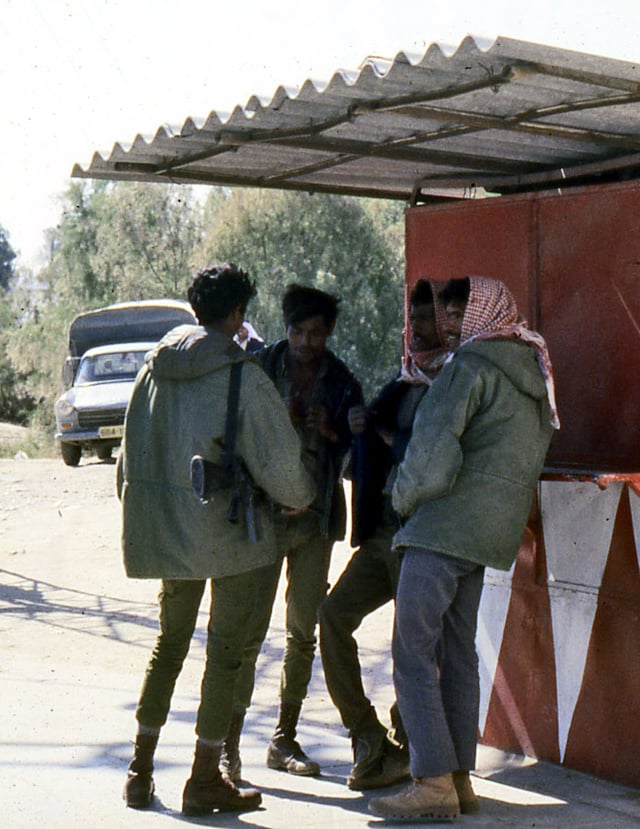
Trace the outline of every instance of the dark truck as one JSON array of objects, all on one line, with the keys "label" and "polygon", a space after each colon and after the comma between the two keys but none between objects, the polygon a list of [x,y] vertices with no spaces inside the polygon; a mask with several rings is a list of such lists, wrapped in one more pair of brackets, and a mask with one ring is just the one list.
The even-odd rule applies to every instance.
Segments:
[{"label": "dark truck", "polygon": [[63,369],[63,384],[66,390],[55,403],[56,436],[64,463],[69,466],[78,466],[84,450],[94,451],[99,459],[107,459],[121,441],[126,411],[136,376],[146,354],[169,330],[178,325],[197,323],[189,303],[173,300],[146,300],[137,302],[121,303],[79,314],[70,324],[68,336],[68,352]]}]

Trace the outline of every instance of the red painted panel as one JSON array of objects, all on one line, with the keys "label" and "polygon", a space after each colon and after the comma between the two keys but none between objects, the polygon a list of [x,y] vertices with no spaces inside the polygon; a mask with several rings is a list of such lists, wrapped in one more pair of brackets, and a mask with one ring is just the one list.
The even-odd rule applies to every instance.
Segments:
[{"label": "red painted panel", "polygon": [[640,186],[624,184],[590,188],[566,194],[534,194],[444,205],[415,207],[406,212],[406,270],[408,284],[425,275],[441,280],[473,274],[502,278],[515,295],[522,315],[547,338],[554,367],[562,429],[554,436],[548,458],[550,466],[623,472],[640,470],[640,429],[637,424],[640,410],[640,370],[638,355],[640,340]]},{"label": "red painted panel", "polygon": [[638,425],[640,396],[640,187],[593,190],[579,194],[540,200],[540,269],[542,329],[558,367],[557,398],[566,425],[555,444],[555,456],[560,461],[628,471],[640,469],[640,429]]},{"label": "red painted panel", "polygon": [[523,753],[554,762],[560,761],[557,718],[558,714],[553,634],[550,601],[547,586],[546,560],[540,514],[536,505],[522,543],[513,576],[511,598],[484,730],[481,741],[504,750]]},{"label": "red painted panel", "polygon": [[536,313],[535,283],[531,277],[535,267],[535,216],[532,199],[528,197],[515,200],[495,199],[409,209],[406,214],[406,270],[408,283],[412,284],[422,276],[444,281],[472,274],[490,276],[502,279],[514,293],[520,312],[533,323]]},{"label": "red painted panel", "polygon": [[640,738],[640,659],[640,575],[634,541],[633,522],[629,502],[630,494],[627,488],[621,497],[608,559],[602,580],[581,689],[574,713],[566,747],[564,762],[568,766],[628,785],[640,786],[640,759],[638,755],[638,745]]}]

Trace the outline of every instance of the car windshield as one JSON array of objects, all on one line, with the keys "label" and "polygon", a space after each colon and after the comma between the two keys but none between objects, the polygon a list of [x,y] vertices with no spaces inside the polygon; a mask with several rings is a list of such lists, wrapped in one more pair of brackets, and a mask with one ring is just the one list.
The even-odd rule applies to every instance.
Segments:
[{"label": "car windshield", "polygon": [[76,378],[76,384],[110,381],[134,380],[144,361],[146,351],[125,351],[101,354],[82,358]]}]

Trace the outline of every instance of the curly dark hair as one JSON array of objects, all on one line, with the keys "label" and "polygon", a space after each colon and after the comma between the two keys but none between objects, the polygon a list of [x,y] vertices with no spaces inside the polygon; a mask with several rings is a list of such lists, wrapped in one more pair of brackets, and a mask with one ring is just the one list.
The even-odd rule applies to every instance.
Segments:
[{"label": "curly dark hair", "polygon": [[442,304],[446,306],[449,302],[453,301],[468,302],[470,294],[470,281],[468,276],[463,278],[452,279],[447,282],[443,289],[439,292],[438,297]]},{"label": "curly dark hair", "polygon": [[199,270],[188,290],[188,299],[200,323],[206,325],[222,321],[227,318],[232,311],[239,306],[244,316],[249,300],[257,294],[255,283],[250,280],[248,273],[231,263],[222,263]]},{"label": "curly dark hair", "polygon": [[282,301],[282,309],[284,322],[286,326],[298,324],[314,316],[321,316],[328,328],[332,328],[336,321],[339,309],[340,298],[318,289],[293,283],[287,286]]},{"label": "curly dark hair", "polygon": [[431,285],[428,280],[423,278],[418,280],[413,287],[410,293],[409,300],[410,305],[415,306],[430,305],[434,303],[434,298]]}]

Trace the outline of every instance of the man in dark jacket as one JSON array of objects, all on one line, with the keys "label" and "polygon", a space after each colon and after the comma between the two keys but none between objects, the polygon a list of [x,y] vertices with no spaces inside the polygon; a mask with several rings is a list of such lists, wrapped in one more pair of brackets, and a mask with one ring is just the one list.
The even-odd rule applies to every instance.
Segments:
[{"label": "man in dark jacket", "polygon": [[417,282],[410,294],[408,315],[411,339],[402,373],[382,390],[368,407],[354,407],[348,414],[354,437],[351,457],[353,546],[359,546],[320,609],[320,647],[327,687],[352,740],[354,764],[347,782],[349,788],[359,790],[387,786],[409,777],[408,747],[396,706],[391,709],[392,740],[363,689],[357,644],[353,634],[366,616],[394,598],[399,572],[399,557],[392,549],[392,539],[401,524],[390,503],[390,487],[409,440],[415,411],[446,356],[436,324],[435,302],[431,283],[424,279]]},{"label": "man in dark jacket", "polygon": [[340,478],[344,459],[351,442],[348,415],[349,409],[362,403],[361,387],[346,365],[325,346],[336,324],[339,300],[328,293],[309,287],[294,284],[288,287],[282,299],[283,318],[287,337],[262,350],[257,356],[287,405],[292,423],[301,440],[303,462],[316,484],[316,497],[309,510],[297,516],[278,515],[275,519],[278,560],[265,574],[261,601],[254,618],[253,636],[249,639],[236,692],[234,714],[223,757],[223,770],[231,779],[240,780],[239,741],[244,717],[251,700],[255,663],[268,627],[283,561],[287,560],[286,617],[286,644],[280,679],[280,709],[278,722],[268,748],[267,766],[294,774],[309,776],[319,774],[320,766],[306,755],[295,738],[300,711],[311,675],[316,641],[315,633],[318,609],[326,594],[331,551],[335,541],[344,538],[346,526],[346,506]]},{"label": "man in dark jacket", "polygon": [[174,687],[190,645],[208,578],[212,583],[206,659],[196,725],[197,738],[192,772],[183,792],[183,811],[188,814],[253,809],[261,803],[259,791],[239,788],[220,774],[219,763],[233,708],[234,691],[254,605],[260,594],[262,571],[273,563],[277,553],[270,509],[261,510],[261,537],[249,542],[246,516],[241,509],[236,524],[226,519],[232,493],[223,489],[205,504],[192,493],[189,463],[195,454],[219,464],[225,445],[230,376],[241,366],[234,452],[256,483],[274,502],[298,511],[310,503],[315,489],[301,461],[301,445],[275,387],[256,363],[232,341],[255,289],[246,272],[228,264],[200,270],[189,289],[189,298],[200,324],[176,327],[149,353],[137,378],[128,410],[117,476],[123,511],[122,540],[125,566],[128,577],[163,579],[160,594],[160,631],[147,668],[136,711],[138,732],[124,792],[127,807],[148,808],[154,793],[153,759],[160,732],[167,718]]},{"label": "man in dark jacket", "polygon": [[411,438],[392,491],[393,506],[405,521],[394,539],[394,548],[402,555],[393,638],[394,679],[399,708],[409,739],[412,783],[398,794],[370,801],[371,812],[390,820],[450,820],[479,808],[468,774],[475,766],[479,700],[478,660],[474,643],[485,566],[508,570],[515,559],[530,510],[532,498],[557,419],[551,367],[544,339],[528,329],[518,315],[514,299],[503,283],[479,276],[448,285],[440,296],[446,308],[447,324],[453,352],[418,408]]}]

